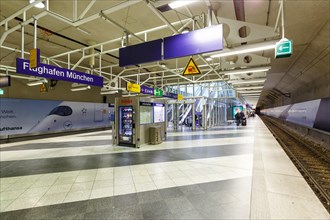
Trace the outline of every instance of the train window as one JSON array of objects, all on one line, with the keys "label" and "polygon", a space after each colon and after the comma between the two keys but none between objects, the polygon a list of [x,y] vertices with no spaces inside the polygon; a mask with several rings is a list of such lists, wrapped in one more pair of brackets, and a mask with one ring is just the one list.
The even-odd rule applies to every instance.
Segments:
[{"label": "train window", "polygon": [[67,106],[58,106],[52,110],[49,114],[50,115],[68,116],[72,114],[72,110],[71,107]]}]

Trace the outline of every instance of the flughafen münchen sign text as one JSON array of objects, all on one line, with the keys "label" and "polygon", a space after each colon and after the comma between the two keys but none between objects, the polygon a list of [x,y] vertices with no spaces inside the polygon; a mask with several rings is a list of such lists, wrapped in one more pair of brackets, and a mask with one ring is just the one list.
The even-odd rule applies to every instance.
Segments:
[{"label": "flughafen m\u00fcnchen sign text", "polygon": [[17,58],[16,63],[16,72],[19,73],[34,76],[41,77],[58,80],[73,82],[81,84],[85,84],[95,86],[103,87],[103,79],[102,77],[84,73],[59,67],[41,63],[38,64],[38,67],[30,69],[30,64],[28,60],[20,59],[22,58]]}]

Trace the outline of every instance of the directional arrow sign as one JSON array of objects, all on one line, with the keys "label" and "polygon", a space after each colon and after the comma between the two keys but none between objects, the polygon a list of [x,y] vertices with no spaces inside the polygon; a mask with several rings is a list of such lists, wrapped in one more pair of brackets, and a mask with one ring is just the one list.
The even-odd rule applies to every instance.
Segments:
[{"label": "directional arrow sign", "polygon": [[292,52],[292,41],[285,38],[281,40],[276,44],[275,53],[275,58],[278,58],[287,57],[291,56]]}]

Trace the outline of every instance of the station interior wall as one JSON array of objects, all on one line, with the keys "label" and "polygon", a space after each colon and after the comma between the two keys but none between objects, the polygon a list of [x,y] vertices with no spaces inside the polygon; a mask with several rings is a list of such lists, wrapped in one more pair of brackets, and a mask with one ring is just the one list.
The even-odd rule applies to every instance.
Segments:
[{"label": "station interior wall", "polygon": [[309,83],[306,83],[302,86],[290,94],[290,97],[286,97],[283,95],[273,103],[272,107],[276,107],[293,104],[306,101],[319,99],[324,98],[326,98],[330,96],[330,76],[329,71],[328,73],[323,75],[323,77],[315,79],[315,80]]}]

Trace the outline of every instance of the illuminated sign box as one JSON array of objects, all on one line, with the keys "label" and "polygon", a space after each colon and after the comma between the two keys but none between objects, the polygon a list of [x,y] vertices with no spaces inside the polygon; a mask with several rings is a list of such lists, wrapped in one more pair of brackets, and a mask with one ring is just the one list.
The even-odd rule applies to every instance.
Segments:
[{"label": "illuminated sign box", "polygon": [[127,85],[127,91],[138,93],[142,92],[141,91],[140,85],[136,84],[135,84],[128,82]]},{"label": "illuminated sign box", "polygon": [[138,64],[150,62],[161,60],[162,40],[163,39],[159,39],[157,40],[156,40],[139,44],[125,47],[119,49],[119,66],[121,67],[125,66]]},{"label": "illuminated sign box", "polygon": [[[134,45],[125,47],[119,49],[119,66],[121,67],[162,60],[163,59],[169,59],[187,56],[209,52],[217,51],[223,49],[223,27],[221,23],[220,25],[212,26],[183,34],[180,34],[152,41]],[[164,57],[162,57],[162,49],[164,52]]]},{"label": "illuminated sign box", "polygon": [[7,87],[7,86],[11,86],[11,77],[9,76],[1,76],[0,79],[0,88]]},{"label": "illuminated sign box", "polygon": [[164,59],[170,59],[193,55],[198,54],[215,51],[222,50],[223,48],[223,28],[221,23],[220,25],[212,26],[183,34],[180,34],[164,38]]}]

